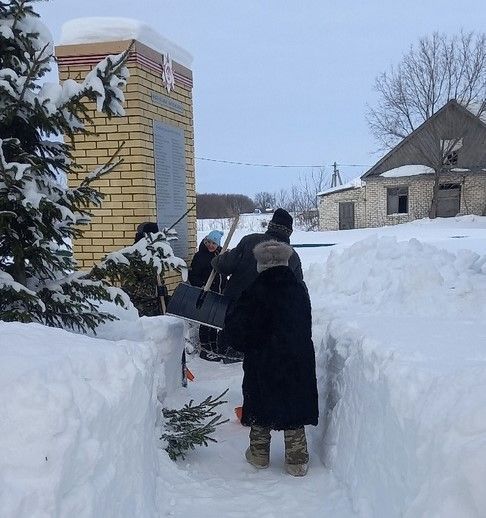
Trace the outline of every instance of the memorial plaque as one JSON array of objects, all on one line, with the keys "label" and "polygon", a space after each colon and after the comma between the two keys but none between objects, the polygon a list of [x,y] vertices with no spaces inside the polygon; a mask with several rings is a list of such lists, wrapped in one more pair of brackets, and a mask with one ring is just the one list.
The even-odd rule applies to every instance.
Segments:
[{"label": "memorial plaque", "polygon": [[151,97],[152,101],[155,105],[182,115],[184,115],[184,105],[179,101],[172,99],[165,95],[154,92],[152,92]]},{"label": "memorial plaque", "polygon": [[[160,228],[168,228],[186,212],[187,208],[185,148],[184,129],[154,120],[153,125],[156,192],[157,222]],[[187,217],[176,225],[175,229],[178,235],[178,240],[170,242],[175,255],[184,259],[188,256],[188,225]]]}]

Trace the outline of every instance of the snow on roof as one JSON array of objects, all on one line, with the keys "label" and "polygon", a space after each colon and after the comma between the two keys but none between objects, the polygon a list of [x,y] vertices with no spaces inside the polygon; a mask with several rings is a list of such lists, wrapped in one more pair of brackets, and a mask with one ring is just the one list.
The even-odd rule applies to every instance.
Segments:
[{"label": "snow on roof", "polygon": [[88,43],[94,43],[134,39],[148,46],[161,53],[168,53],[173,60],[189,68],[191,67],[193,59],[191,54],[171,41],[163,37],[148,25],[140,21],[128,18],[114,17],[87,17],[73,19],[63,24],[61,31],[60,45],[64,45]]},{"label": "snow on roof", "polygon": [[419,175],[424,174],[433,174],[434,170],[428,166],[422,165],[405,165],[383,172],[378,176],[389,178],[393,178],[411,176]]},{"label": "snow on roof", "polygon": [[344,184],[334,187],[330,188],[318,193],[317,196],[320,196],[343,190],[360,188],[364,186],[364,182],[361,179],[361,177],[357,177]]}]

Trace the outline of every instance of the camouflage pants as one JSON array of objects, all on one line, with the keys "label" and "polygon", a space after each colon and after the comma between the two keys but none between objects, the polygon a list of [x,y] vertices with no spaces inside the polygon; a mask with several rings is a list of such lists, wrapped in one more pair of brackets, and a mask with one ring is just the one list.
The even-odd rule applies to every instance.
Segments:
[{"label": "camouflage pants", "polygon": [[[299,465],[308,463],[309,457],[304,426],[296,429],[284,431],[285,451],[285,462],[288,464]],[[271,430],[268,428],[252,425],[250,431],[250,450],[252,455],[259,463],[266,464],[269,460],[271,435],[270,434]]]},{"label": "camouflage pants", "polygon": [[298,465],[307,464],[309,460],[305,431],[304,426],[296,429],[284,431],[285,451],[285,461],[287,464]]},{"label": "camouflage pants", "polygon": [[271,438],[270,429],[254,425],[252,425],[249,433],[250,443],[249,449],[256,464],[261,465],[265,465],[269,463],[270,445]]}]

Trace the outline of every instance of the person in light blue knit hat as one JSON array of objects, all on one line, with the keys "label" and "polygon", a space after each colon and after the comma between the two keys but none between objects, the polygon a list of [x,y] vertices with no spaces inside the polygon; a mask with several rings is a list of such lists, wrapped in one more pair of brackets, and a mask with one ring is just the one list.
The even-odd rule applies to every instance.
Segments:
[{"label": "person in light blue knit hat", "polygon": [[[199,246],[199,248],[192,260],[188,278],[191,285],[201,287],[205,285],[211,273],[212,269],[211,261],[222,251],[220,245],[223,234],[221,230],[213,230],[206,235]],[[216,329],[206,326],[200,325],[199,332],[199,336],[201,347],[200,357],[206,360],[213,361],[219,361],[220,357],[216,354],[218,333]],[[217,274],[210,287],[211,291],[221,294],[226,285],[226,276],[221,274]]]},{"label": "person in light blue knit hat", "polygon": [[224,234],[222,231],[218,230],[211,230],[205,238],[206,241],[214,243],[219,247],[221,245],[221,241],[222,237]]}]

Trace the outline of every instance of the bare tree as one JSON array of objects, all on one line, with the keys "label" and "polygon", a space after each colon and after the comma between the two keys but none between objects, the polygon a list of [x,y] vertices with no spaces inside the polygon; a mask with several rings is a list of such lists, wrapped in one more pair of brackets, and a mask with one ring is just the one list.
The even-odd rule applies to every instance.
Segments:
[{"label": "bare tree", "polygon": [[[457,35],[450,37],[444,34],[435,33],[430,36],[420,39],[416,46],[412,46],[399,64],[376,78],[375,87],[379,95],[378,106],[369,109],[368,120],[371,130],[384,149],[390,149],[415,130],[449,101],[456,100],[459,104],[472,110],[478,118],[486,111],[486,35],[469,32],[462,32]],[[423,164],[434,169],[433,197],[429,213],[430,217],[436,217],[440,175],[451,170],[457,161],[457,152],[467,131],[467,124],[455,124],[445,131],[443,125],[431,125],[417,141],[420,154],[423,158]]]},{"label": "bare tree", "polygon": [[198,192],[196,200],[196,214],[198,219],[219,218],[227,218],[232,217],[236,214],[248,212],[253,212],[255,208],[253,201],[248,196],[239,194],[218,194],[214,193],[200,194]]},{"label": "bare tree", "polygon": [[416,46],[412,46],[399,64],[378,76],[375,81],[375,88],[379,94],[378,107],[369,109],[368,120],[373,134],[386,149],[390,149],[414,130],[451,99],[455,100],[465,106],[475,105],[479,116],[486,108],[486,34],[476,35],[472,32],[463,32],[450,38],[444,34],[435,33],[431,36],[422,38]]},{"label": "bare tree", "polygon": [[309,210],[317,208],[317,194],[325,189],[329,180],[324,168],[320,168],[319,170],[312,170],[310,174],[299,176],[299,183],[302,199],[301,201],[303,210]]},{"label": "bare tree", "polygon": [[285,209],[288,210],[289,200],[289,192],[285,189],[283,188],[274,194],[275,200],[275,205],[276,207],[280,207]]},{"label": "bare tree", "polygon": [[227,195],[227,200],[226,204],[230,212],[230,217],[234,217],[244,213],[253,212],[255,208],[253,201],[248,196],[244,195]]},{"label": "bare tree", "polygon": [[[318,225],[317,194],[325,189],[328,185],[329,181],[329,176],[323,167],[318,170],[313,170],[309,173],[300,175],[298,182],[292,186],[286,197],[286,205],[278,204],[293,213],[294,213],[299,223],[308,230],[316,229]],[[283,198],[282,193],[278,197]]]},{"label": "bare tree", "polygon": [[269,192],[258,192],[254,197],[254,202],[256,207],[263,210],[275,208],[275,195]]}]

